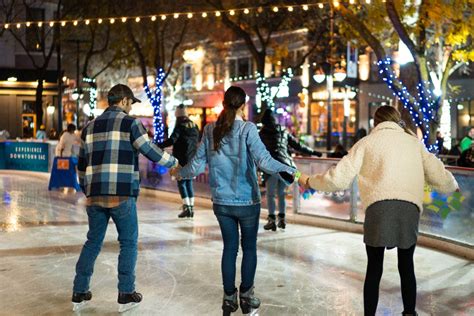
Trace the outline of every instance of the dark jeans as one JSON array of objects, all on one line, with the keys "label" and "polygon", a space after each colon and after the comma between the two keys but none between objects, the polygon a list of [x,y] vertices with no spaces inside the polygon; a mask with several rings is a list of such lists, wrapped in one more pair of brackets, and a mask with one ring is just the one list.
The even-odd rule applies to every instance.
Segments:
[{"label": "dark jeans", "polygon": [[90,279],[92,275],[95,261],[101,249],[110,217],[112,217],[118,233],[118,240],[120,244],[120,252],[118,260],[118,290],[122,293],[132,293],[135,289],[135,268],[137,256],[138,222],[137,223],[136,199],[132,197],[115,208],[104,208],[97,206],[91,206],[87,207],[87,211],[89,223],[89,230],[87,234],[87,240],[83,247],[78,261],[76,265],[76,273],[73,290],[76,293],[86,293],[89,289]]},{"label": "dark jeans", "polygon": [[[368,258],[368,261],[366,277],[364,285],[364,311],[366,316],[371,316],[375,315],[378,302],[379,292],[379,286],[383,271],[384,247],[373,247],[365,245]],[[416,303],[416,279],[414,270],[413,256],[416,244],[407,249],[402,249],[398,248],[398,268],[400,276],[402,297],[404,308],[404,312],[414,314]]]},{"label": "dark jeans", "polygon": [[213,209],[219,223],[223,239],[224,245],[221,266],[224,290],[228,295],[234,293],[235,286],[236,266],[236,261],[239,245],[239,225],[241,233],[241,243],[243,254],[241,269],[241,282],[240,289],[244,292],[251,288],[254,283],[257,261],[257,247],[256,249],[258,226],[259,226],[260,204],[248,206],[227,206],[214,204]]},{"label": "dark jeans", "polygon": [[182,199],[187,198],[193,198],[194,196],[193,184],[193,180],[191,179],[184,179],[186,180],[181,180],[177,181],[178,185],[179,192],[181,196]]}]

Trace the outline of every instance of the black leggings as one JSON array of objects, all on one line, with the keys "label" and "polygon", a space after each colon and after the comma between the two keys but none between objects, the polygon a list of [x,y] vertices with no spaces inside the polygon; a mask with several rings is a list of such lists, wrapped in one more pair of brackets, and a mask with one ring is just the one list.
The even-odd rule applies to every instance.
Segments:
[{"label": "black leggings", "polygon": [[[383,271],[384,247],[373,247],[365,245],[368,258],[368,262],[365,282],[364,285],[364,316],[371,316],[375,315],[377,307],[379,294],[379,286]],[[416,302],[416,280],[414,271],[413,256],[416,244],[407,249],[402,249],[398,248],[398,268],[400,276],[402,297],[405,313],[414,314]]]}]

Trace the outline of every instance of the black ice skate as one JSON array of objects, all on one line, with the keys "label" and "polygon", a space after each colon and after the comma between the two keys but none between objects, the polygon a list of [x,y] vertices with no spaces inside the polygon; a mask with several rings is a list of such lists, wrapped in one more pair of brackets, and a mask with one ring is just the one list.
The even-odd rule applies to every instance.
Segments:
[{"label": "black ice skate", "polygon": [[264,229],[267,230],[277,231],[276,230],[275,215],[269,215],[268,217],[268,221],[266,225],[264,225]]},{"label": "black ice skate", "polygon": [[258,314],[258,309],[261,303],[259,299],[254,296],[253,286],[251,289],[244,293],[240,293],[240,306],[243,314],[247,314],[253,316],[259,315]]},{"label": "black ice skate", "polygon": [[119,313],[121,313],[129,310],[135,307],[137,307],[142,300],[143,297],[141,293],[134,292],[132,293],[119,293],[118,297],[119,309]]},{"label": "black ice skate", "polygon": [[283,229],[287,228],[286,227],[286,225],[285,214],[279,214],[278,217],[278,228]]},{"label": "black ice skate", "polygon": [[223,312],[223,316],[230,316],[230,314],[236,311],[237,311],[238,307],[237,296],[237,291],[235,291],[234,294],[230,295],[227,295],[224,293],[222,308]]},{"label": "black ice skate", "polygon": [[180,218],[192,218],[194,214],[192,206],[184,205],[183,206],[183,211],[177,216]]},{"label": "black ice skate", "polygon": [[73,311],[76,312],[80,310],[86,306],[88,302],[89,301],[90,301],[92,297],[92,293],[89,291],[85,293],[73,293],[72,298],[73,307]]}]

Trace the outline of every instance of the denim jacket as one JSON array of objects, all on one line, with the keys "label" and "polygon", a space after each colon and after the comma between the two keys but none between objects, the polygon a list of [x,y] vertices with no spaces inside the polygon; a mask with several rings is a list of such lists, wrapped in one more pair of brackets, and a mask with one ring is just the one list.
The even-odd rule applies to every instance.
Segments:
[{"label": "denim jacket", "polygon": [[257,166],[268,174],[274,174],[280,172],[287,172],[294,175],[296,170],[273,159],[260,138],[255,124],[236,119],[230,133],[223,139],[221,148],[216,152],[213,147],[213,131],[215,123],[210,124],[205,127],[203,137],[196,154],[192,160],[181,170],[179,175],[184,178],[191,178],[205,171],[206,162],[209,167],[209,178],[213,203],[217,204],[238,206],[243,205],[253,205],[261,202],[261,198],[257,178]]}]

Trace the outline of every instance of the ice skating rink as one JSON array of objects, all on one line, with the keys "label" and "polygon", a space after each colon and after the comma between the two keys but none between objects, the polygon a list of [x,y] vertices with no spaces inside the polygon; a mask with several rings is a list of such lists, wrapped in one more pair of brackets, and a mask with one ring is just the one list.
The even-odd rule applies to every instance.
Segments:
[{"label": "ice skating rink", "polygon": [[[47,192],[47,179],[34,174],[1,172],[0,177],[0,190],[2,201],[0,208],[0,315],[71,315],[71,292],[75,266],[88,229],[84,195],[64,191]],[[260,226],[258,244],[258,261],[255,292],[262,301],[259,315],[363,315],[362,291],[366,264],[365,250],[361,235],[301,225],[289,224],[286,231],[271,232],[263,231],[263,219]],[[150,196],[141,196],[138,201],[140,231],[136,289],[144,294],[144,302],[126,315],[221,315],[222,292],[220,266],[222,244],[218,225],[211,210],[198,207],[193,220],[177,219],[179,205]],[[419,247],[415,253],[415,265],[418,284],[417,309],[420,315],[474,315],[474,267],[473,262],[429,249]],[[115,227],[110,224],[102,251],[97,260],[91,286],[93,299],[80,315],[117,315],[116,267],[119,247]],[[396,261],[396,250],[386,251],[384,271],[381,287],[378,315],[399,315],[403,310]]]}]

